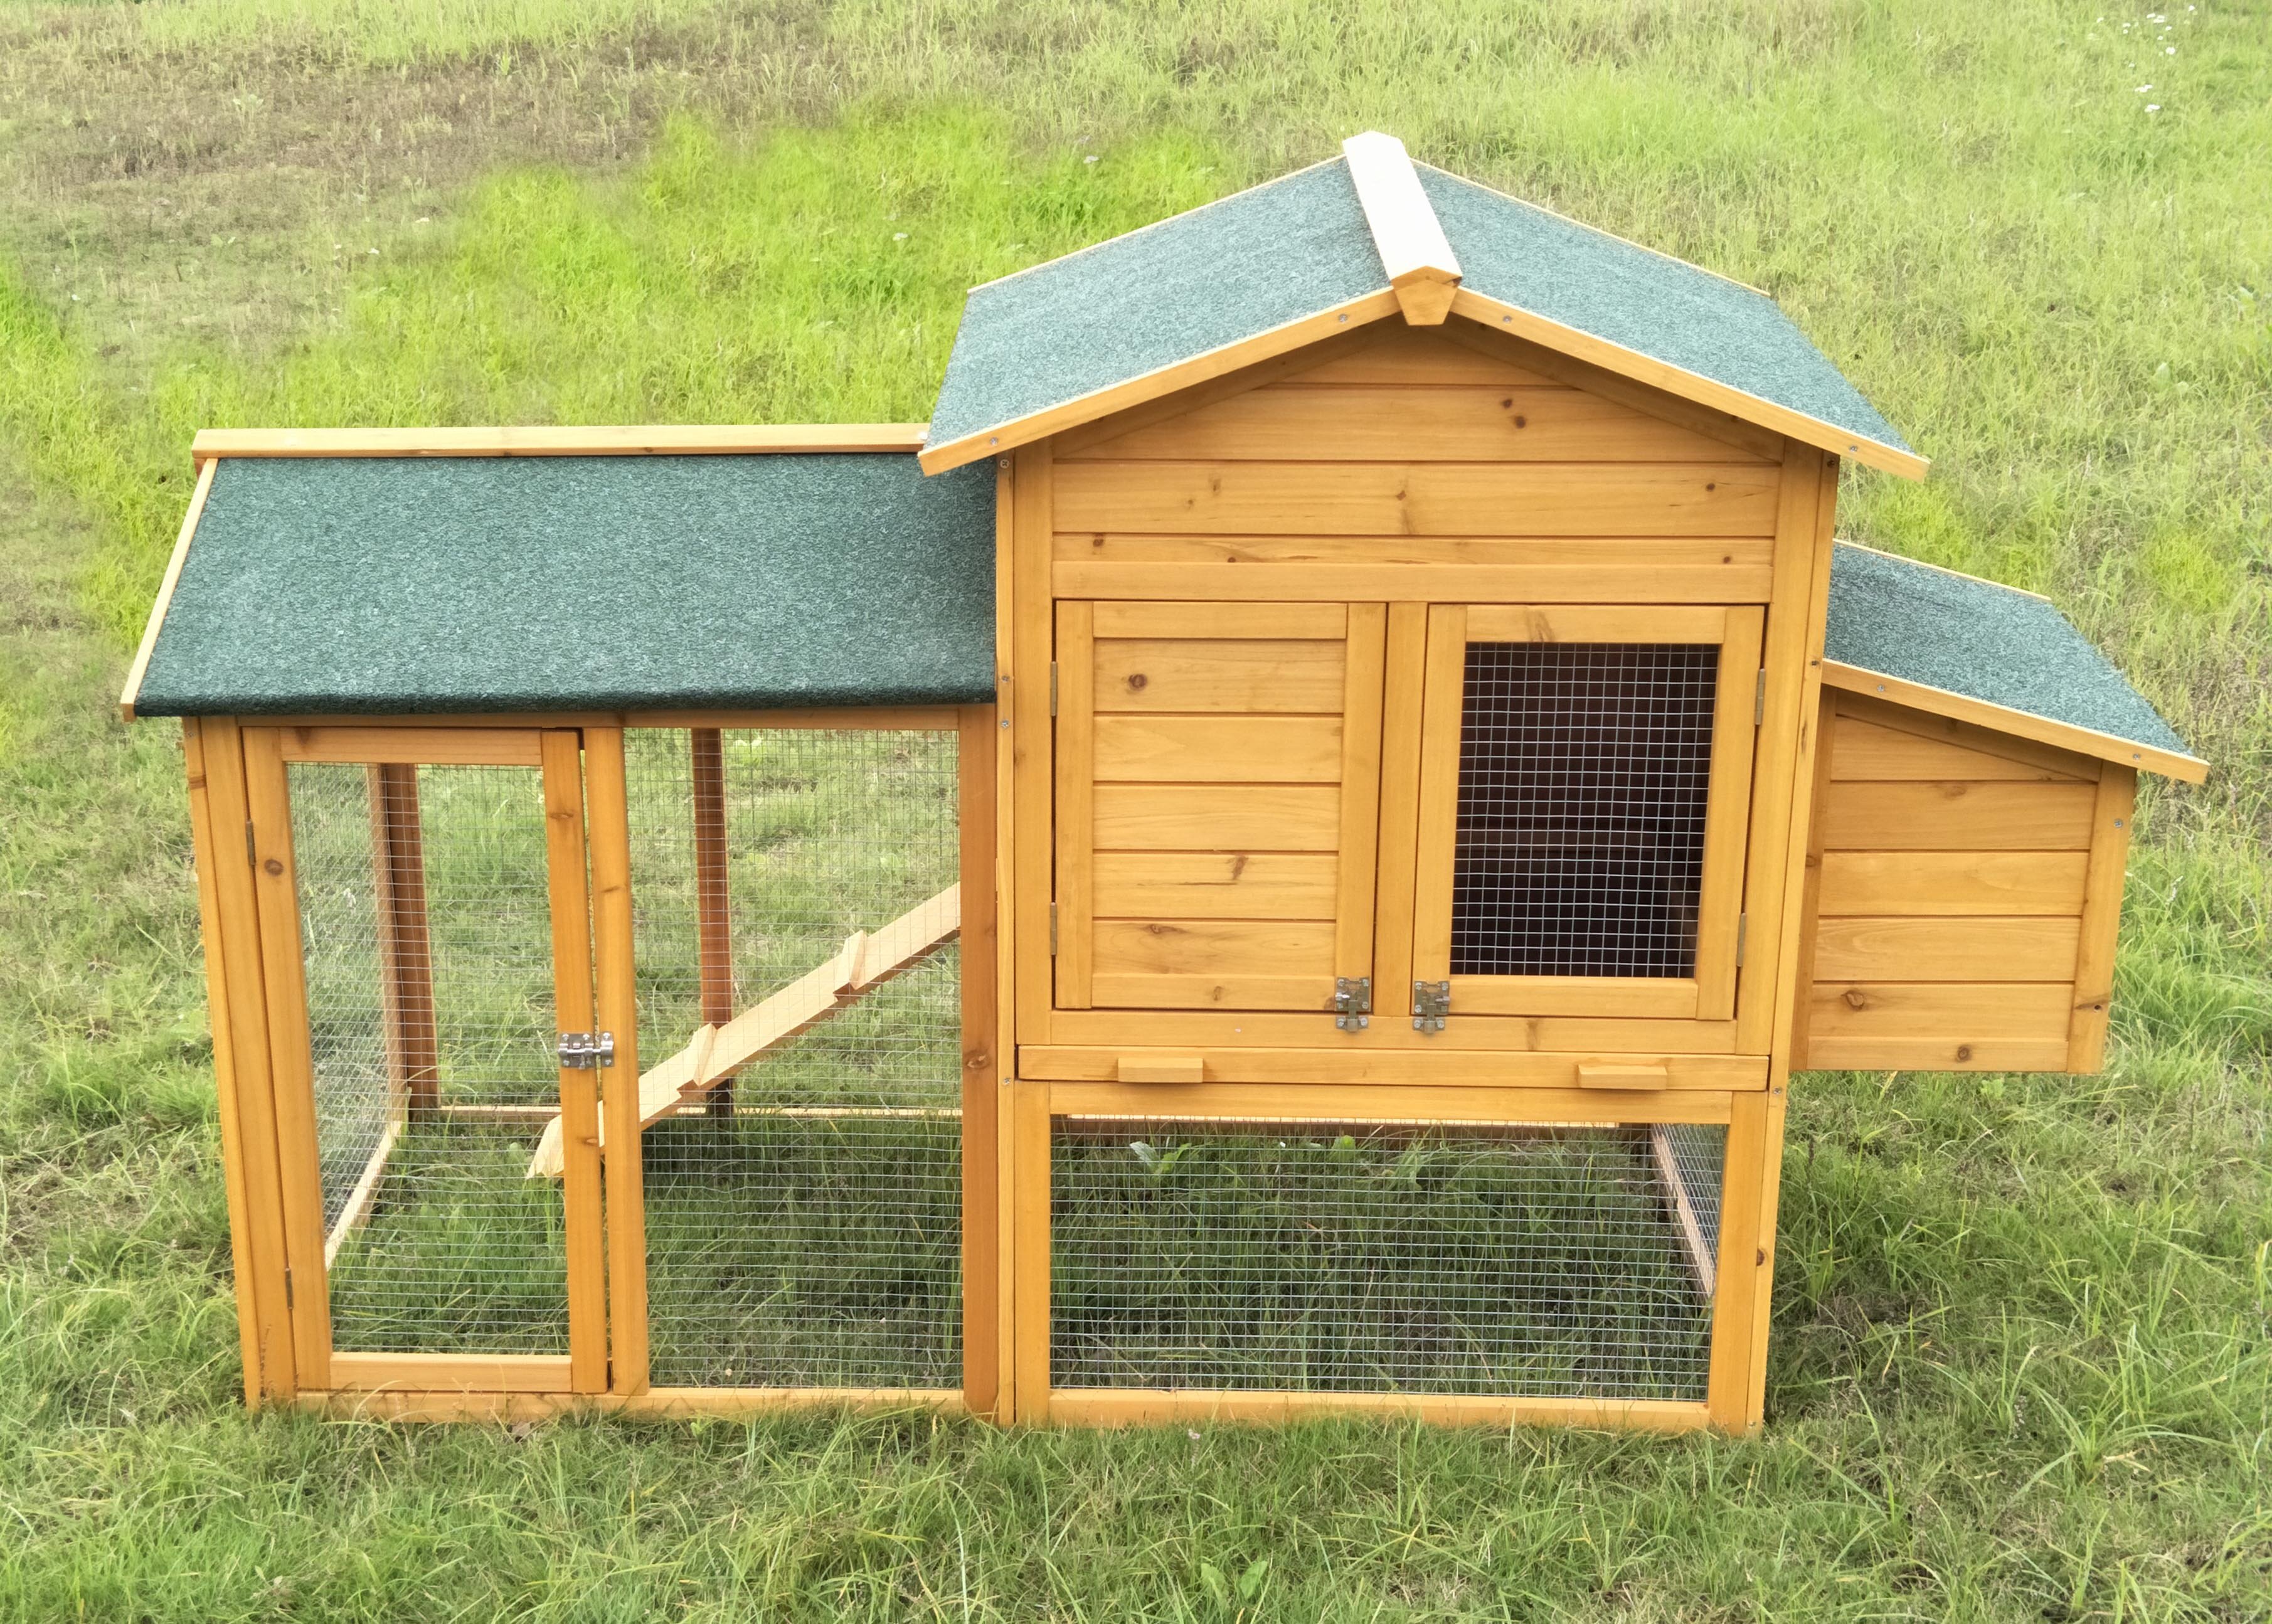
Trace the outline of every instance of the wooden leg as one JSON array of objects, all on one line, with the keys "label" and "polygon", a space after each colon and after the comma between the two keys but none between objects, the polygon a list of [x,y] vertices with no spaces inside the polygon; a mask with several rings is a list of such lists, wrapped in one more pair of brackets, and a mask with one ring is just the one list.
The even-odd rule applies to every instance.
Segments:
[{"label": "wooden leg", "polygon": [[1768,1101],[1764,1093],[1746,1092],[1733,1095],[1724,1156],[1720,1239],[1707,1400],[1713,1427],[1737,1435],[1750,1430],[1749,1394],[1758,1324],[1755,1292],[1765,1272],[1766,1254],[1760,1231],[1767,1153]]},{"label": "wooden leg", "polygon": [[389,763],[369,767],[375,888],[377,900],[385,1037],[392,1090],[408,1115],[422,1116],[431,1111],[438,1101],[438,1059],[431,957],[426,906],[417,770],[412,763]]},{"label": "wooden leg", "polygon": [[592,876],[597,1024],[614,1037],[614,1063],[601,1072],[607,1142],[604,1166],[610,1349],[609,1392],[639,1394],[649,1388],[647,1290],[640,1134],[639,1078],[629,827],[624,734],[620,728],[584,729],[586,787]]},{"label": "wooden leg", "polygon": [[961,931],[958,958],[960,982],[963,1329],[965,1403],[973,1415],[996,1416],[998,1390],[998,1173],[997,1166],[999,1067],[996,1028],[997,999],[994,890],[995,719],[992,707],[969,707],[961,713],[958,747],[959,858]]},{"label": "wooden leg", "polygon": [[[721,1028],[736,1015],[730,929],[729,872],[721,730],[698,727],[689,730],[698,926],[701,1022]],[[735,1081],[729,1074],[709,1091],[712,1115],[732,1115]]]},{"label": "wooden leg", "polygon": [[1008,1089],[1012,1130],[1014,1241],[1011,1287],[1015,1300],[1013,1361],[1018,1421],[1039,1424],[1049,1418],[1050,1299],[1050,1083],[1020,1079]]}]

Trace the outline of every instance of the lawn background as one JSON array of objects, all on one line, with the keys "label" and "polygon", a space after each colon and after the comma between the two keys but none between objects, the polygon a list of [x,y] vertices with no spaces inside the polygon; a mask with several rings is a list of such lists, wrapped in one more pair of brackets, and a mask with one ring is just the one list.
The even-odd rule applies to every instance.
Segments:
[{"label": "lawn background", "polygon": [[[1554,4],[703,4],[699,0],[251,0],[71,6],[0,4],[0,1617],[64,1618],[1163,1617],[2272,1618],[2272,14],[2261,1],[2143,13],[2081,4],[1743,0]],[[1766,1433],[1754,1442],[1338,1426],[1014,1435],[923,1418],[415,1430],[243,1414],[176,731],[118,724],[110,701],[188,495],[188,438],[199,425],[920,419],[929,408],[965,287],[1312,161],[1377,125],[1426,159],[1767,288],[1936,466],[1923,486],[1850,472],[1841,515],[1853,539],[2046,592],[2110,651],[2216,769],[2204,789],[2149,789],[2132,860],[2110,1061],[2103,1078],[1810,1074],[1793,1087]]]}]

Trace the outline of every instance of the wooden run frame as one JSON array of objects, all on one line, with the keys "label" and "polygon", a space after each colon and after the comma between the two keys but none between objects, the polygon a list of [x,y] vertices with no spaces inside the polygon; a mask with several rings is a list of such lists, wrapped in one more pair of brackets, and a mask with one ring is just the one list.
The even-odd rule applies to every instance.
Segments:
[{"label": "wooden run frame", "polygon": [[[996,708],[983,705],[699,715],[185,719],[184,745],[210,996],[246,1396],[251,1405],[290,1401],[327,1411],[424,1419],[536,1416],[587,1408],[632,1413],[743,1414],[803,1405],[916,1406],[996,1414],[1007,1313],[999,1301],[1002,1262],[995,909]],[[962,1050],[964,1381],[960,1389],[654,1389],[647,1378],[646,1247],[639,1157],[601,1154],[603,1114],[613,1142],[638,1146],[639,1075],[624,727],[688,728],[699,790],[707,728],[777,727],[916,730],[954,734],[959,763]],[[566,1355],[359,1353],[333,1347],[325,1272],[348,1234],[370,1216],[401,1126],[422,1110],[542,1123],[550,1109],[438,1104],[416,804],[416,767],[474,763],[534,768],[542,782],[557,1014],[562,1029],[613,1032],[616,1064],[600,1071],[559,1066],[569,1329]],[[286,767],[295,760],[361,764],[370,775],[383,1019],[394,1111],[338,1217],[323,1224]],[[706,884],[699,921],[706,999],[720,991],[724,900]]]}]

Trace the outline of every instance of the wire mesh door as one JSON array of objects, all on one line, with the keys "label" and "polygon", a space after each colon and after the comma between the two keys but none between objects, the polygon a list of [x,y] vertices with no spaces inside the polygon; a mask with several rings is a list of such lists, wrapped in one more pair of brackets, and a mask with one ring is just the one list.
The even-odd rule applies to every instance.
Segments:
[{"label": "wire mesh door", "polygon": [[[578,735],[569,730],[248,730],[245,746],[262,879],[262,939],[269,969],[295,1340],[303,1385],[333,1388],[454,1387],[595,1392],[606,1381],[595,1073],[562,1037],[592,1028],[592,954]],[[536,1177],[531,1158],[547,1137],[564,1145],[561,1177]]]},{"label": "wire mesh door", "polygon": [[1424,722],[1414,945],[1415,981],[1439,991],[1450,1014],[1585,1014],[1723,1020],[1732,1015],[1761,616],[1756,609],[1439,606],[1431,612]]}]

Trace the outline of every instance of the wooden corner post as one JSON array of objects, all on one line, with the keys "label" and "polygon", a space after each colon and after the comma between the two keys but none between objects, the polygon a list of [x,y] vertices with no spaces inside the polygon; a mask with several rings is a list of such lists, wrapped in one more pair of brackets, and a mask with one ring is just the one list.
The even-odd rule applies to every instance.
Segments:
[{"label": "wooden corner post", "polygon": [[998,1144],[1000,1050],[997,1027],[998,1012],[995,864],[995,707],[985,705],[963,707],[958,729],[959,877],[961,902],[959,968],[960,981],[963,1331],[964,1403],[974,1416],[996,1417],[999,1392],[1000,1253]]},{"label": "wooden corner post", "polygon": [[288,1303],[281,1183],[278,1167],[257,907],[253,898],[241,735],[233,719],[208,718],[185,721],[184,741],[195,867],[199,904],[246,1402],[252,1408],[295,1396],[297,1387]]},{"label": "wooden corner post", "polygon": [[613,1034],[613,1062],[602,1072],[610,1369],[608,1391],[617,1396],[643,1394],[649,1387],[649,1338],[641,1146],[641,1115],[627,784],[624,731],[616,726],[584,729],[585,783],[590,845],[598,1030]]},{"label": "wooden corner post", "polygon": [[[729,868],[722,735],[720,728],[689,729],[701,1022],[723,1028],[738,1013],[735,998],[730,927]],[[730,1074],[715,1084],[709,1094],[712,1115],[731,1116],[735,1081]]]}]

